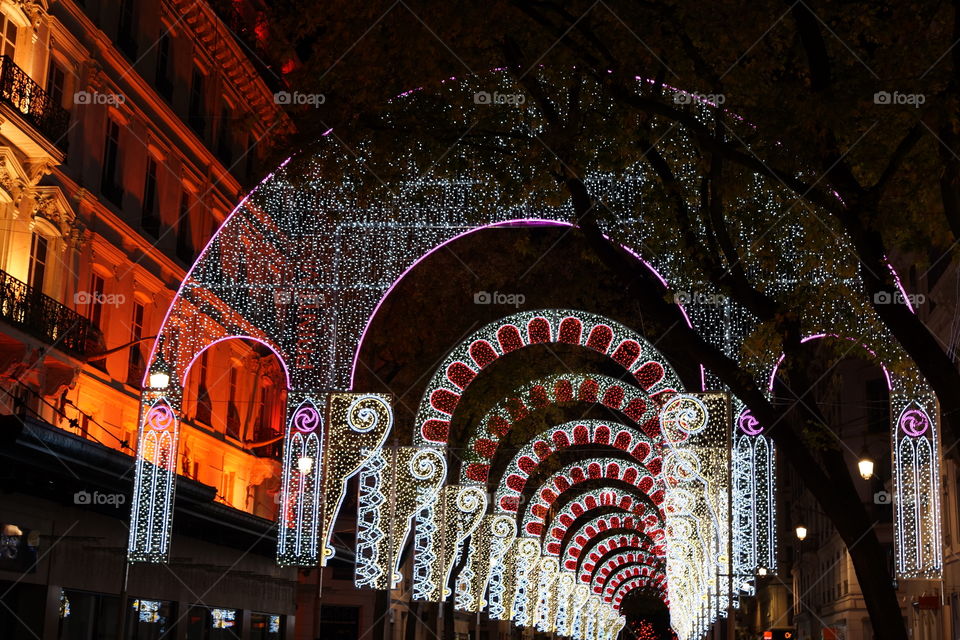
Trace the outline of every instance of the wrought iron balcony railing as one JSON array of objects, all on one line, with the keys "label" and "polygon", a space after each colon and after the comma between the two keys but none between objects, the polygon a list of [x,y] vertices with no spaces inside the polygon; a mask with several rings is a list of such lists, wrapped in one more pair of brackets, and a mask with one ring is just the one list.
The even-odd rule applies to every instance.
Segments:
[{"label": "wrought iron balcony railing", "polygon": [[53,100],[51,96],[29,77],[25,71],[13,62],[9,56],[0,56],[0,100],[18,110],[28,122],[37,128],[55,144],[63,149],[66,145],[66,134],[69,124],[69,112]]},{"label": "wrought iron balcony railing", "polygon": [[0,269],[0,319],[64,351],[80,356],[98,352],[103,349],[102,332],[87,319],[76,312]]}]

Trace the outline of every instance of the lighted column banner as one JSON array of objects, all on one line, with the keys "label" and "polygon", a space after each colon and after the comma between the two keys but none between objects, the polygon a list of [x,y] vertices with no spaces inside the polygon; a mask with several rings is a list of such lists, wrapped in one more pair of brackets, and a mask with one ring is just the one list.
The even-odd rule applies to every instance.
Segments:
[{"label": "lighted column banner", "polygon": [[[178,422],[175,410],[166,397],[145,391],[142,397],[128,547],[128,558],[130,562],[164,563],[168,561],[175,492],[178,431]],[[173,399],[179,399],[179,393]]]},{"label": "lighted column banner", "polygon": [[941,579],[942,575],[942,554],[939,479],[940,453],[936,401],[930,397],[926,408],[916,401],[906,401],[894,395],[891,399],[896,420],[893,425],[893,441],[896,573],[899,578]]},{"label": "lighted column banner", "polygon": [[287,410],[288,416],[283,452],[281,499],[278,517],[278,541],[277,562],[283,566],[315,566],[317,562],[322,497],[321,492],[322,479],[324,424],[321,408],[322,400],[308,394],[289,392]]},{"label": "lighted column banner", "polygon": [[555,624],[556,628],[556,633],[562,636],[569,637],[573,635],[572,628],[572,613],[574,606],[572,599],[574,595],[574,588],[576,584],[576,579],[575,574],[571,571],[562,570],[557,581],[557,599],[556,620]]},{"label": "lighted column banner", "polygon": [[465,566],[458,576],[456,582],[455,605],[457,610],[472,612],[482,611],[488,605],[484,597],[492,576],[502,564],[504,557],[516,536],[516,520],[509,515],[486,515],[471,536],[467,546],[470,550]]},{"label": "lighted column banner", "polygon": [[730,603],[732,566],[730,553],[731,443],[729,397],[722,393],[676,394],[665,402],[661,411],[661,427],[667,446],[663,468],[667,489],[664,505],[667,534],[667,582],[669,589],[671,625],[680,640],[697,640],[703,637],[711,625]]},{"label": "lighted column banner", "polygon": [[[360,472],[359,483],[355,577],[355,586],[384,590],[395,587],[401,578],[399,568],[401,553],[412,528],[412,519],[423,504],[434,502],[446,475],[446,462],[444,454],[438,449],[414,447],[395,447],[381,449],[370,456]],[[388,576],[392,571],[394,583],[388,584]]]},{"label": "lighted column banner", "polygon": [[413,599],[436,602],[445,601],[452,591],[447,586],[453,566],[464,542],[479,525],[487,507],[487,497],[482,488],[475,486],[449,485],[443,487],[435,503],[421,511],[417,517],[414,556]]},{"label": "lighted column banner", "polygon": [[334,524],[347,493],[347,481],[360,470],[370,457],[378,453],[390,432],[393,424],[392,397],[386,394],[343,392],[329,393],[327,404],[327,427],[323,474],[320,566],[325,566],[335,553],[331,541]]},{"label": "lighted column banner", "polygon": [[764,428],[743,404],[734,399],[736,420],[733,426],[733,527],[734,573],[743,582],[756,575],[757,569],[764,568],[770,574],[775,574],[777,567],[776,542],[776,497],[775,488],[776,476],[774,443],[764,432]]},{"label": "lighted column banner", "polygon": [[537,630],[546,633],[553,633],[555,629],[558,600],[559,561],[556,557],[546,556],[540,558],[538,583],[533,602],[535,602],[534,615],[534,624]]},{"label": "lighted column banner", "polygon": [[539,541],[535,538],[519,538],[516,549],[516,556],[513,560],[513,566],[507,565],[506,570],[513,570],[513,593],[511,601],[511,619],[519,626],[531,627],[534,615],[533,608],[536,601],[535,594],[537,590],[539,573],[540,547]]}]

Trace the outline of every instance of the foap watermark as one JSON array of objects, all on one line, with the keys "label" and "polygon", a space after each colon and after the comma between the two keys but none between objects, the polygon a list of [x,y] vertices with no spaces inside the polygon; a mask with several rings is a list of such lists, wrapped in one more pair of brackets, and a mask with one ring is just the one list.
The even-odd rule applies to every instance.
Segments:
[{"label": "foap watermark", "polygon": [[107,93],[82,91],[74,92],[73,98],[74,104],[85,105],[108,105],[117,106],[125,103],[126,99],[123,94],[115,93]]},{"label": "foap watermark", "polygon": [[874,304],[882,305],[895,304],[901,305],[906,304],[914,308],[925,303],[926,297],[924,294],[909,294],[905,295],[899,291],[894,291],[893,293],[880,291],[874,294]]},{"label": "foap watermark", "polygon": [[94,304],[104,306],[108,305],[118,307],[125,304],[126,298],[124,294],[106,294],[99,292],[78,291],[73,294],[74,304],[79,305],[85,305]]},{"label": "foap watermark", "polygon": [[518,308],[525,303],[525,295],[516,293],[503,293],[496,291],[492,292],[484,291],[474,292],[474,303],[480,305],[511,305]]},{"label": "foap watermark", "polygon": [[896,91],[891,92],[885,91],[879,91],[874,94],[873,100],[876,105],[903,105],[912,106],[918,108],[927,101],[925,94],[917,93],[903,93]]},{"label": "foap watermark", "polygon": [[274,94],[274,102],[278,105],[303,106],[312,106],[316,108],[326,102],[326,98],[324,94],[316,93],[305,93],[298,91],[291,92],[285,91],[279,91]]},{"label": "foap watermark", "polygon": [[525,104],[526,98],[524,94],[505,94],[505,93],[481,91],[474,93],[474,103],[480,105],[514,105],[516,106]]},{"label": "foap watermark", "polygon": [[892,496],[890,492],[883,490],[874,493],[873,498],[874,503],[878,505],[888,505],[892,503]]},{"label": "foap watermark", "polygon": [[721,105],[726,102],[726,98],[724,94],[704,94],[693,92],[679,92],[674,95],[673,100],[675,104],[685,104],[704,103],[712,105]]},{"label": "foap watermark", "polygon": [[278,305],[295,305],[307,307],[314,307],[321,306],[325,301],[325,296],[323,292],[319,291],[282,289],[273,291],[274,303]]},{"label": "foap watermark", "polygon": [[126,503],[126,496],[122,493],[102,493],[98,491],[89,492],[85,490],[82,490],[74,493],[74,504],[79,505],[107,505],[118,508]]},{"label": "foap watermark", "polygon": [[674,294],[674,303],[682,305],[692,304],[713,305],[719,305],[726,302],[726,297],[720,294],[696,292],[679,291]]}]

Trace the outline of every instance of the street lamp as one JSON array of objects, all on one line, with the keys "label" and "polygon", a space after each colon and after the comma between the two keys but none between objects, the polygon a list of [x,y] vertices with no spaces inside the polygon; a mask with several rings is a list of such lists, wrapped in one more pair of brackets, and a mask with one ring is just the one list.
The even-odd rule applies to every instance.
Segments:
[{"label": "street lamp", "polygon": [[301,474],[306,475],[310,474],[313,469],[314,463],[314,459],[309,456],[303,456],[298,459],[297,463],[297,467]]},{"label": "street lamp", "polygon": [[868,480],[874,475],[874,462],[865,451],[861,456],[858,462],[858,469],[861,476],[864,480]]},{"label": "street lamp", "polygon": [[808,532],[806,526],[802,524],[797,524],[795,532],[796,532],[796,536],[801,542],[805,540],[807,536]]},{"label": "street lamp", "polygon": [[169,375],[161,370],[150,374],[148,382],[150,388],[157,389],[166,389],[169,384]]}]

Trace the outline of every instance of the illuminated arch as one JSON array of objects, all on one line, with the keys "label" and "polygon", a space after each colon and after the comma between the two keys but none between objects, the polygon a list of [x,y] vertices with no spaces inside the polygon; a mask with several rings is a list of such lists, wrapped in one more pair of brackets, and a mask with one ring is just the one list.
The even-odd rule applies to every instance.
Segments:
[{"label": "illuminated arch", "polygon": [[[642,541],[642,545],[649,545],[652,551],[661,556],[666,551],[662,545],[657,545],[646,533],[648,525],[629,512],[619,511],[596,516],[586,520],[575,529],[569,529],[568,534],[563,537],[567,539],[566,554],[567,558],[564,562],[564,568],[578,572],[583,563],[591,559],[595,564],[602,555],[594,549],[609,537],[622,535],[635,536]],[[558,544],[558,551],[562,546]]]},{"label": "illuminated arch", "polygon": [[648,468],[638,463],[631,464],[620,459],[610,458],[588,457],[567,465],[544,480],[530,501],[525,503],[520,522],[522,535],[541,536],[546,532],[546,519],[551,508],[561,495],[583,483],[595,481],[619,481],[634,487],[653,501],[653,495],[663,496],[664,484],[659,475],[659,469]]},{"label": "illuminated arch", "polygon": [[548,535],[559,542],[577,518],[591,511],[606,507],[615,507],[632,514],[647,526],[646,533],[656,544],[663,544],[665,539],[663,528],[664,515],[660,509],[639,499],[634,495],[615,488],[589,490],[569,501],[547,524]]},{"label": "illuminated arch", "polygon": [[624,580],[631,577],[638,577],[647,578],[655,581],[659,580],[665,583],[667,579],[662,563],[634,553],[627,552],[619,554],[611,559],[595,572],[591,579],[591,590],[606,602],[610,603],[617,586]]},{"label": "illuminated arch", "polygon": [[[416,417],[415,443],[426,444],[447,443],[451,419],[462,396],[479,373],[502,356],[535,344],[554,343],[577,345],[606,355],[633,375],[637,383],[651,398],[662,392],[683,388],[679,378],[671,367],[645,338],[621,324],[594,313],[561,309],[543,309],[511,315],[487,325],[459,344],[438,368],[427,386]],[[499,440],[496,426],[492,432],[488,429],[490,440]]]},{"label": "illuminated arch", "polygon": [[[940,442],[938,405],[935,397],[916,368],[896,345],[878,344],[877,336],[870,342],[839,333],[815,333],[802,338],[801,344],[826,338],[851,342],[863,349],[883,371],[890,393],[892,457],[895,494],[894,527],[896,575],[913,578],[934,578],[942,573],[942,543],[940,513],[940,493],[936,488],[940,470]],[[768,393],[772,393],[777,372],[786,357],[782,353],[769,370]],[[890,367],[880,354],[896,360],[901,367]],[[913,421],[924,424],[922,429],[906,426]]]},{"label": "illuminated arch", "polygon": [[622,603],[627,594],[635,590],[643,590],[650,594],[660,598],[665,604],[669,604],[668,593],[668,589],[665,583],[660,583],[654,580],[636,577],[632,577],[621,582],[614,594],[612,598],[611,603],[618,612],[621,609]]},{"label": "illuminated arch", "polygon": [[581,557],[575,570],[581,580],[587,575],[592,574],[597,567],[603,563],[606,556],[618,549],[630,548],[651,556],[665,558],[665,549],[663,545],[655,545],[649,537],[643,534],[627,534],[628,530],[616,529],[598,535],[591,539],[590,545]]},{"label": "illuminated arch", "polygon": [[258,343],[269,349],[279,362],[284,373],[284,377],[286,385],[286,389],[289,389],[291,383],[289,370],[286,362],[279,352],[279,347],[268,339],[255,337],[247,335],[229,335],[210,340],[203,344],[184,367],[180,379],[180,386],[185,388],[190,371],[191,371],[194,364],[206,351],[220,343],[232,340],[249,341]]}]

